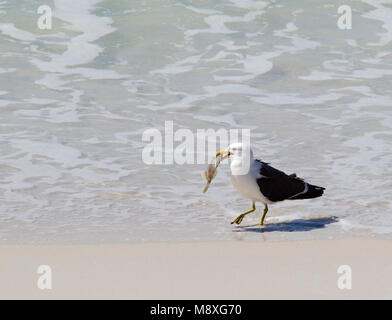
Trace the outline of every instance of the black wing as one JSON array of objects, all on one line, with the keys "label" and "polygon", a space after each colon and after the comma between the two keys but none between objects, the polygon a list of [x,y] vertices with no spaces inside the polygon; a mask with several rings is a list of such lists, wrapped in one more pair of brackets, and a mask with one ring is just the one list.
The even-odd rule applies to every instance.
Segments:
[{"label": "black wing", "polygon": [[261,165],[260,174],[262,177],[256,180],[263,195],[268,199],[273,202],[281,201],[289,199],[291,200],[300,199],[308,199],[318,197],[322,195],[325,188],[315,186],[305,182],[305,181],[294,174],[288,175],[283,172],[272,167],[264,162],[257,160]]}]

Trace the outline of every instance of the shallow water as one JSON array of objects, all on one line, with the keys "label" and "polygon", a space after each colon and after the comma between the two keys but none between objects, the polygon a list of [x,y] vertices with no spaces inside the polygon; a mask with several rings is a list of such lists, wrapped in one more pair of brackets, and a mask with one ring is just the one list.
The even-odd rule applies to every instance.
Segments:
[{"label": "shallow water", "polygon": [[[324,4],[318,0],[274,1],[236,0],[195,1],[55,0],[46,2],[54,11],[52,30],[39,30],[37,25],[39,1],[23,1],[1,0],[0,8],[0,243],[65,243],[144,241],[197,241],[242,239],[310,239],[361,235],[392,238],[392,108],[392,5],[386,0],[345,1],[353,10],[353,29],[341,31],[337,26],[339,0]],[[202,194],[204,182],[200,175],[207,165],[146,165],[142,160],[142,134],[149,128],[163,129],[166,120],[174,121],[175,129],[216,129],[249,128],[255,155],[289,173],[293,172],[327,189],[324,197],[313,200],[286,202],[272,206],[263,232],[254,226],[261,214],[246,217],[243,227],[234,227],[229,223],[236,215],[249,209],[250,203],[239,196],[230,184],[228,165],[222,165],[207,194]]]}]

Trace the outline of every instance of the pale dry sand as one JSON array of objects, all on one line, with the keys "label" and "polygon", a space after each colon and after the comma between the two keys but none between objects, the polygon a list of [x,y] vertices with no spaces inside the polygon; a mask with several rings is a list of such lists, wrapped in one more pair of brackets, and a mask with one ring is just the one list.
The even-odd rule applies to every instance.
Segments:
[{"label": "pale dry sand", "polygon": [[[363,239],[348,239],[344,240],[325,240],[282,242],[237,242],[130,244],[105,245],[33,246],[0,246],[0,298],[69,299],[96,298],[121,299],[288,299],[294,298],[311,299],[392,298],[392,241]],[[40,290],[37,286],[38,275],[37,270],[39,265],[51,265],[53,290]],[[340,290],[337,285],[338,275],[337,270],[340,265],[349,265],[352,269],[352,290]]]}]

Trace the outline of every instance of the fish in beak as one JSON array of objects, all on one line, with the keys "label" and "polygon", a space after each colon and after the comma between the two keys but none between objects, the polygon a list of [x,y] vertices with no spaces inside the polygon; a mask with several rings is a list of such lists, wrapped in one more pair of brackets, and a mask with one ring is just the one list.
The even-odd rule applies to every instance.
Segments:
[{"label": "fish in beak", "polygon": [[221,162],[230,156],[230,152],[222,150],[217,153],[216,156],[214,163],[209,164],[209,165],[206,171],[202,173],[202,175],[207,182],[207,183],[203,191],[203,193],[207,192],[208,189],[212,181],[215,177],[217,174],[217,169]]}]

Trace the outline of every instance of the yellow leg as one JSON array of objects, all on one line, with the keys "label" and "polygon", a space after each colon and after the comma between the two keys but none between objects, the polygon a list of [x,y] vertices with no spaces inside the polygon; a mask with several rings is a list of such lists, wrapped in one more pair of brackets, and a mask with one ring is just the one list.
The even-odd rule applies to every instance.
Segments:
[{"label": "yellow leg", "polygon": [[245,216],[246,215],[251,213],[255,211],[256,210],[255,203],[256,202],[253,202],[252,207],[252,209],[244,213],[243,213],[240,215],[235,219],[231,222],[231,224],[236,223],[236,224],[240,224]]},{"label": "yellow leg", "polygon": [[268,211],[268,207],[266,203],[265,206],[262,218],[260,224],[260,226],[263,226],[265,217]]}]

